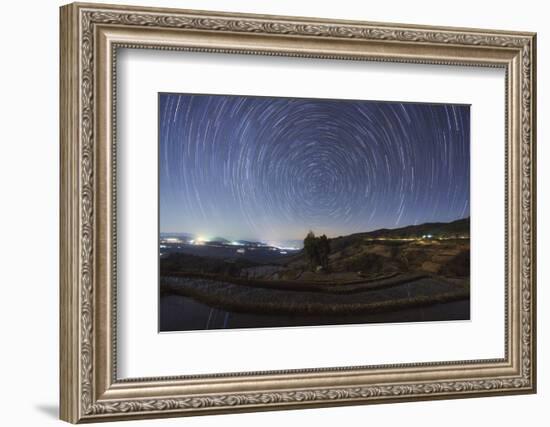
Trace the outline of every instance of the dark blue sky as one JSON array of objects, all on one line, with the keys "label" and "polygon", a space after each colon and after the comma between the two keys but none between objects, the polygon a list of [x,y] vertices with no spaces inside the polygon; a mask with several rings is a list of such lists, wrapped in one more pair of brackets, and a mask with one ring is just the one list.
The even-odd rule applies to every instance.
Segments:
[{"label": "dark blue sky", "polygon": [[449,221],[469,216],[470,202],[470,106],[457,105],[211,95],[159,94],[160,232],[188,232],[208,237],[220,236],[236,239],[255,239],[274,242],[303,238],[308,230],[335,236],[387,227],[391,228],[434,221]]}]

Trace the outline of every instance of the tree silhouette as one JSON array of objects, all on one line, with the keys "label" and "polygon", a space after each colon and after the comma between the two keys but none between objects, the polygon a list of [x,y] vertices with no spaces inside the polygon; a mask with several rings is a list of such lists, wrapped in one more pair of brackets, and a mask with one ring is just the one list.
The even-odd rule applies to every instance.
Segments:
[{"label": "tree silhouette", "polygon": [[330,242],[326,235],[324,234],[317,239],[318,252],[319,254],[319,264],[326,270],[328,270],[329,262],[330,246]]},{"label": "tree silhouette", "polygon": [[320,266],[327,270],[329,266],[330,242],[326,235],[316,237],[313,231],[309,231],[304,241],[304,252],[307,259],[312,270]]},{"label": "tree silhouette", "polygon": [[310,264],[310,268],[313,269],[316,267],[318,258],[316,239],[315,235],[313,231],[309,231],[309,232],[304,240],[304,251],[306,258]]}]

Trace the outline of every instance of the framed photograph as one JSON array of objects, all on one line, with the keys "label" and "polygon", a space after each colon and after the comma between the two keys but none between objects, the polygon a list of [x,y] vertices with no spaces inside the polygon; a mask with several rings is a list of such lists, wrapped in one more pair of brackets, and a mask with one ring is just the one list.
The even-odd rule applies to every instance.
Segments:
[{"label": "framed photograph", "polygon": [[88,4],[73,4],[61,7],[61,347],[60,351],[61,419],[74,423],[84,422],[527,393],[536,392],[535,217],[535,34],[527,33]]}]

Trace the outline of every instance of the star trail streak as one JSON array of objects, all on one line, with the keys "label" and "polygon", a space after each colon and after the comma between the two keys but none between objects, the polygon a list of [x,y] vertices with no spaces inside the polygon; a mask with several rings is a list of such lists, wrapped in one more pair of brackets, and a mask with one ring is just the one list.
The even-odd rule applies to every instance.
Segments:
[{"label": "star trail streak", "polygon": [[464,105],[283,98],[216,95],[159,94],[159,128],[160,228],[162,232],[184,232],[237,239],[253,239],[273,242],[303,238],[309,229],[331,236],[436,221],[446,222],[470,215],[470,107]]}]

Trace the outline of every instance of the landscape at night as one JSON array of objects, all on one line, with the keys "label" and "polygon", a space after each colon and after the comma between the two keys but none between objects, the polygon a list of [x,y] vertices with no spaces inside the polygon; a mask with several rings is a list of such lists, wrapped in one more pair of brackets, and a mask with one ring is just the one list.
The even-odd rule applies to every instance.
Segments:
[{"label": "landscape at night", "polygon": [[470,312],[470,107],[466,105],[193,94],[159,93],[159,195],[160,331],[172,331],[428,321],[469,320]]}]

